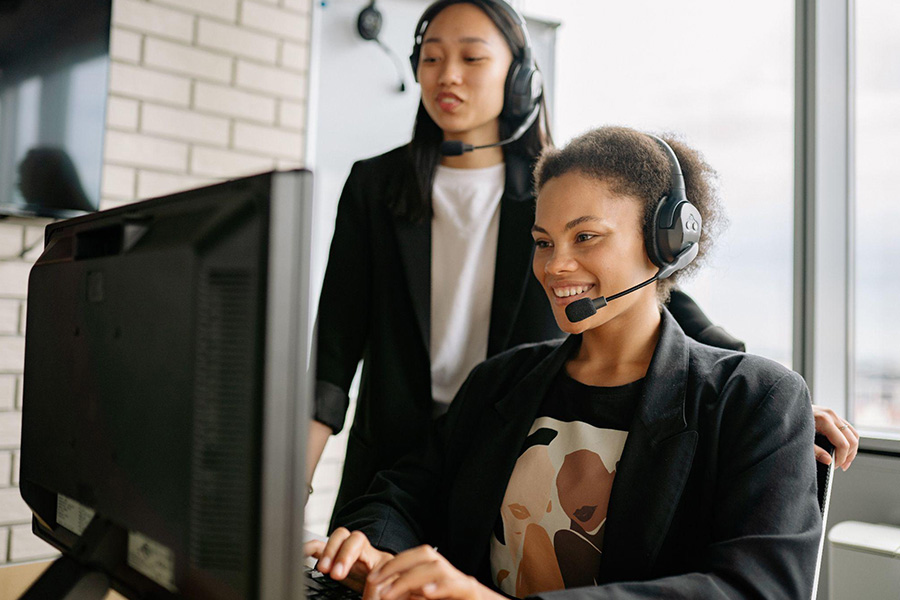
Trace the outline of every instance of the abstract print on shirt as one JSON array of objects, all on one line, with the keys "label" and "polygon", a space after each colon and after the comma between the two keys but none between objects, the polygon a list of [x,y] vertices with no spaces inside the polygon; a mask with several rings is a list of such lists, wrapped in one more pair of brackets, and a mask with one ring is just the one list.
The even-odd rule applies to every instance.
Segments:
[{"label": "abstract print on shirt", "polygon": [[607,509],[618,462],[622,454],[642,381],[609,389],[583,385],[563,373],[554,383],[541,407],[541,414],[532,425],[507,486],[491,545],[492,581],[505,593],[519,598],[550,590],[595,585],[600,562]]}]

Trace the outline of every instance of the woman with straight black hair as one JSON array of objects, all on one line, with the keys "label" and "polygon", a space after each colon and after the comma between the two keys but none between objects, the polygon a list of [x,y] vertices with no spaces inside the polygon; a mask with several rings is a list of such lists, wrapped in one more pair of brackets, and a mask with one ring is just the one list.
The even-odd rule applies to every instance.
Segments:
[{"label": "woman with straight black hair", "polygon": [[[438,0],[425,10],[416,29],[411,64],[423,91],[411,142],[403,146],[353,165],[341,197],[319,306],[316,397],[307,453],[310,480],[329,436],[343,429],[350,385],[361,359],[363,368],[356,412],[350,434],[336,509],[364,493],[376,473],[422,442],[434,417],[444,412],[470,370],[482,360],[519,344],[549,340],[561,335],[539,285],[529,270],[534,245],[529,232],[535,211],[531,169],[541,150],[552,145],[541,81],[522,16],[502,0]],[[673,291],[669,305],[675,318],[690,336],[712,345],[743,349],[742,344],[711,323],[688,297]],[[484,148],[453,155],[464,144]]]}]

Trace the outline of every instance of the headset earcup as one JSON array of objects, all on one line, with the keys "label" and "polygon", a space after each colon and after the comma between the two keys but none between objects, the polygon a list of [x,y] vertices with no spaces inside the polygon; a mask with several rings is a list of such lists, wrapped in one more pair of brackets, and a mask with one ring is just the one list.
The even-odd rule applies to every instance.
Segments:
[{"label": "headset earcup", "polygon": [[[696,207],[687,200],[673,200],[677,203],[674,209],[664,206],[669,202],[674,201],[665,196],[658,205],[654,221],[654,254],[651,254],[651,259],[659,268],[672,262],[677,254],[690,245],[699,243],[702,230],[702,218]],[[660,223],[660,214],[669,214],[673,209],[674,217],[671,227],[666,227],[665,223]]]},{"label": "headset earcup", "polygon": [[507,75],[504,97],[504,108],[502,114],[504,118],[514,120],[523,118],[530,113],[542,95],[542,78],[533,61],[529,60],[525,62],[518,58],[513,60]]}]

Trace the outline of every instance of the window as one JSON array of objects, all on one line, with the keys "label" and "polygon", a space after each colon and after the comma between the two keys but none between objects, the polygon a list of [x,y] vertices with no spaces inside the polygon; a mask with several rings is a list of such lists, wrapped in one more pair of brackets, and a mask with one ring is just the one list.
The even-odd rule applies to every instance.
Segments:
[{"label": "window", "polygon": [[900,158],[900,39],[895,31],[900,19],[900,4],[893,0],[855,0],[855,157],[854,288],[855,298],[854,323],[855,365],[853,418],[859,426],[871,431],[900,431],[900,309],[897,304],[900,299],[900,278],[897,274],[897,266],[900,262],[900,235],[896,232],[900,222],[900,203],[896,196],[897,163]]},{"label": "window", "polygon": [[794,8],[791,2],[772,0],[740,4],[708,0],[667,3],[646,0],[627,2],[560,2],[556,0],[526,0],[526,12],[563,22],[558,33],[556,72],[555,141],[559,145],[595,125],[614,124],[682,134],[690,144],[703,151],[709,163],[719,172],[725,211],[731,225],[719,239],[706,267],[683,287],[713,320],[747,343],[747,349],[790,366],[792,361],[794,97]]}]

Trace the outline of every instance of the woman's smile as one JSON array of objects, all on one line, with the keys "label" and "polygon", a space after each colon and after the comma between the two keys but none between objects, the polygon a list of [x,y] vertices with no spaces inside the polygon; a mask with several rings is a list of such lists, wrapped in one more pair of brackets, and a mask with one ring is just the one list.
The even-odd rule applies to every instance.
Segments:
[{"label": "woman's smile", "polygon": [[553,301],[558,306],[565,306],[575,301],[588,296],[588,292],[596,286],[592,283],[566,282],[562,281],[561,282],[551,283],[548,284],[554,296]]}]

